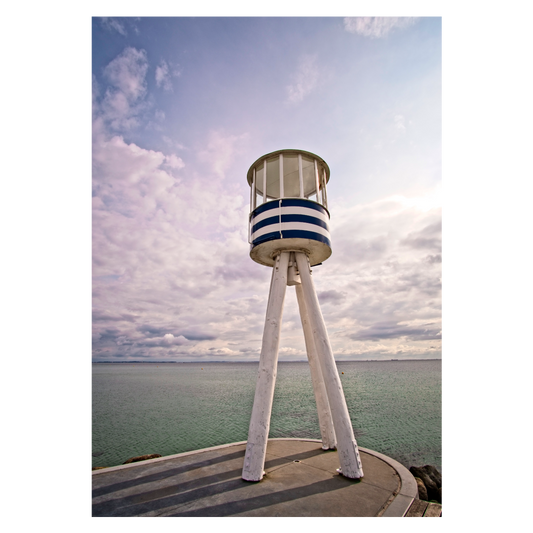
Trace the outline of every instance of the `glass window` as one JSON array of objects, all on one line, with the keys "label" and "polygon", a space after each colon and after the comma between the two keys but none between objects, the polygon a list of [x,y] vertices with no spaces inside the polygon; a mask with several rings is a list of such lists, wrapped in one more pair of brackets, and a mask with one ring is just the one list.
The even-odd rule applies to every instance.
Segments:
[{"label": "glass window", "polygon": [[316,185],[315,174],[314,159],[309,158],[305,156],[302,156],[303,179],[304,197],[309,198],[311,195],[316,193]]},{"label": "glass window", "polygon": [[260,205],[263,201],[263,176],[264,164],[262,163],[255,168],[256,172],[256,189],[257,201],[256,205]]},{"label": "glass window", "polygon": [[272,199],[280,197],[280,187],[279,164],[279,157],[277,156],[267,160],[267,196]]},{"label": "glass window", "polygon": [[288,154],[284,154],[283,161],[284,185],[284,197],[299,197],[300,191],[298,164],[298,155]]},{"label": "glass window", "polygon": [[326,177],[325,170],[323,167],[319,167],[319,175],[320,181],[321,197],[322,201],[321,202],[323,206],[327,208],[327,204],[326,183]]},{"label": "glass window", "polygon": [[255,206],[256,196],[254,178],[254,174],[255,170],[252,170],[252,182],[250,186],[250,212],[254,210]]}]

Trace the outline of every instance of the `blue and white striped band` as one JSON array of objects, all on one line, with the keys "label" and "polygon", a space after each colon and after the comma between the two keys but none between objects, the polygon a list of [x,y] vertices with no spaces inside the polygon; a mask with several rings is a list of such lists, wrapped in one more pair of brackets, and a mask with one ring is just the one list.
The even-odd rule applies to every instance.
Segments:
[{"label": "blue and white striped band", "polygon": [[313,240],[321,242],[331,247],[329,228],[329,214],[326,209],[316,202],[299,198],[285,198],[264,203],[255,209],[250,218],[250,242],[252,247],[267,241],[291,238],[300,238]]}]

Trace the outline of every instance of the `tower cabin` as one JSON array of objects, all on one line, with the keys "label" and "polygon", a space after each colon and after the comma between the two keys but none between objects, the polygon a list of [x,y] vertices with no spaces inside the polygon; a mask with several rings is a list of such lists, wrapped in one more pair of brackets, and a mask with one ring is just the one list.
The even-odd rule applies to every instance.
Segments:
[{"label": "tower cabin", "polygon": [[248,170],[247,179],[250,186],[249,240],[251,258],[258,263],[267,266],[273,266],[277,255],[283,251],[303,251],[309,258],[311,266],[321,263],[331,255],[331,248],[326,186],[330,176],[330,169],[324,160],[315,154],[306,151],[294,149],[285,149],[269,153],[256,160]]}]

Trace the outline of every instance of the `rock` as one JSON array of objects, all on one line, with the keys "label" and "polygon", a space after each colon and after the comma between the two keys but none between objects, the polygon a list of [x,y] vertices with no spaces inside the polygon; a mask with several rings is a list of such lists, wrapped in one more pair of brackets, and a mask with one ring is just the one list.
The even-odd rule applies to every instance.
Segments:
[{"label": "rock", "polygon": [[419,499],[421,500],[428,501],[428,497],[427,490],[425,486],[423,481],[419,478],[415,477],[416,483],[417,481]]},{"label": "rock", "polygon": [[442,477],[439,471],[433,465],[426,465],[422,467],[415,467],[413,466],[409,469],[415,478],[419,478],[423,483],[427,491],[427,501],[432,500],[442,504]]},{"label": "rock", "polygon": [[123,463],[124,464],[129,464],[135,462],[162,457],[161,456],[160,454],[148,454],[146,455],[138,456],[130,458]]}]

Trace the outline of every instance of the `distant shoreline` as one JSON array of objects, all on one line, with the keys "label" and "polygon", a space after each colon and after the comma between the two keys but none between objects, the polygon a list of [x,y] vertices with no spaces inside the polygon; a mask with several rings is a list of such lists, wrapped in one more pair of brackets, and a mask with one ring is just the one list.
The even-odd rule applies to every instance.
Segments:
[{"label": "distant shoreline", "polygon": [[[259,360],[249,361],[226,361],[222,360],[196,361],[149,361],[133,360],[131,361],[92,361],[92,364],[197,364],[199,365],[213,363],[236,364],[254,364],[259,362]],[[344,360],[336,361],[336,363],[353,362],[395,362],[418,361],[442,361],[442,358],[433,358],[431,359],[382,359],[376,360],[372,359],[362,360]],[[279,364],[290,363],[308,363],[308,360],[298,360],[294,361],[278,361]]]}]

